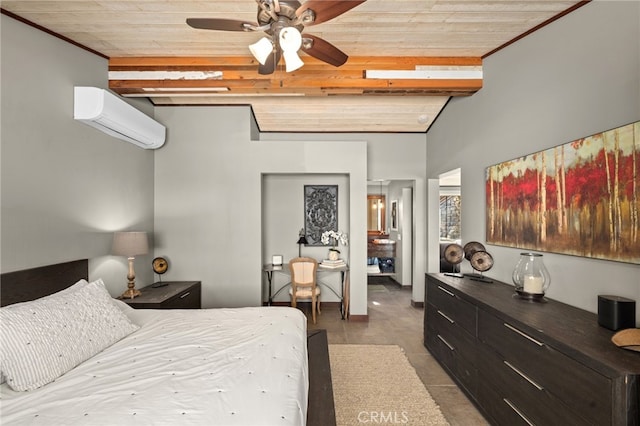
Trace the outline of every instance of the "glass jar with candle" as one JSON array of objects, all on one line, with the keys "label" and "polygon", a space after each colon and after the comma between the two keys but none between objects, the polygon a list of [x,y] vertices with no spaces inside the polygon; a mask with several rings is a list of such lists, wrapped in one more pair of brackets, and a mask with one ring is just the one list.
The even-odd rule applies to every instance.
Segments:
[{"label": "glass jar with candle", "polygon": [[543,262],[542,254],[526,252],[520,254],[520,258],[513,272],[512,279],[515,285],[516,293],[522,298],[530,300],[542,300],[550,284],[550,276]]}]

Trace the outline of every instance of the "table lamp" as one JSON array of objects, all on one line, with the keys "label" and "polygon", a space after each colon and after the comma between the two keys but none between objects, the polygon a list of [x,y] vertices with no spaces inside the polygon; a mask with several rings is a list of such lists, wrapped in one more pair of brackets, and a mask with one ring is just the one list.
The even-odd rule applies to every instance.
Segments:
[{"label": "table lamp", "polygon": [[299,256],[297,257],[301,257],[301,245],[306,244],[304,245],[308,244],[305,233],[304,234],[304,229],[301,229],[299,233],[299,238],[297,242],[297,243],[299,246]]},{"label": "table lamp", "polygon": [[128,281],[128,288],[120,297],[133,299],[141,294],[140,290],[135,289],[135,279],[134,264],[135,256],[148,253],[148,241],[146,232],[118,232],[114,233],[112,252],[115,255],[124,256],[128,258],[129,269],[127,277]]}]

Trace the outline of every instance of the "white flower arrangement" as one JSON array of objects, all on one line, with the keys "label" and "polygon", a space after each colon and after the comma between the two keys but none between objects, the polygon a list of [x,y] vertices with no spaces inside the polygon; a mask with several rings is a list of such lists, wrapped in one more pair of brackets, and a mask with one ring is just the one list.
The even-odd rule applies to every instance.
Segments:
[{"label": "white flower arrangement", "polygon": [[330,230],[324,232],[321,237],[321,242],[326,245],[331,243],[333,247],[330,248],[330,250],[340,252],[337,248],[338,244],[341,244],[345,246],[348,245],[348,236],[345,232],[339,231]]}]

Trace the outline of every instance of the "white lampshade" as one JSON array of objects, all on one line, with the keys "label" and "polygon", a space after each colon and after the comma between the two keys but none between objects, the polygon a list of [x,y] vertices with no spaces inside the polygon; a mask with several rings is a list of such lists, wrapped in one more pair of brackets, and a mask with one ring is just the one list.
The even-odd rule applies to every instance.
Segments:
[{"label": "white lampshade", "polygon": [[279,42],[282,49],[286,65],[286,72],[290,72],[300,68],[305,64],[300,58],[297,53],[302,44],[302,38],[300,33],[296,27],[287,27],[282,29],[279,36]]},{"label": "white lampshade", "polygon": [[268,38],[264,37],[257,42],[249,46],[249,50],[250,50],[252,54],[259,63],[263,65],[265,64],[267,59],[273,50],[273,44]]},{"label": "white lampshade", "polygon": [[291,52],[287,52],[283,52],[283,56],[285,60],[286,67],[286,72],[291,72],[296,70],[302,67],[304,63],[295,51]]},{"label": "white lampshade", "polygon": [[148,254],[148,241],[146,232],[141,232],[133,231],[131,232],[118,232],[114,233],[113,241],[112,252],[115,255],[130,257],[134,257],[138,255]]}]

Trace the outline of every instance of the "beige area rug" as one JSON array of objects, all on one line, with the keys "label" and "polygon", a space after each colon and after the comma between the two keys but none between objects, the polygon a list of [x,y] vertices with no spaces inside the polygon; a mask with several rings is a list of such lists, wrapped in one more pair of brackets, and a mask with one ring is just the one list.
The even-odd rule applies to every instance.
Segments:
[{"label": "beige area rug", "polygon": [[329,345],[330,360],[337,426],[373,424],[430,425],[448,425],[438,406],[426,389],[400,346],[394,345]]}]

